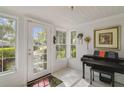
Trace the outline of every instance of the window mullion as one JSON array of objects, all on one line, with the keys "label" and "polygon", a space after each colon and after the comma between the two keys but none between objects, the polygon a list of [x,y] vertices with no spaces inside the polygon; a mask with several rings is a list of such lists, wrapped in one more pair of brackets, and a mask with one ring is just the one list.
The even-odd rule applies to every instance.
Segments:
[{"label": "window mullion", "polygon": [[2,73],[3,71],[3,32],[5,29],[4,30],[4,26],[3,24],[2,36]]}]

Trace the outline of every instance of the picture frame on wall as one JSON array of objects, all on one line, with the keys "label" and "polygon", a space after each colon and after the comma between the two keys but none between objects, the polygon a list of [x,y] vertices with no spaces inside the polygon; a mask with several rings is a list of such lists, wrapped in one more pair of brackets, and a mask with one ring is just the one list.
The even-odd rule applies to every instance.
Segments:
[{"label": "picture frame on wall", "polygon": [[94,32],[94,48],[105,49],[114,49],[119,50],[120,48],[120,26],[112,26],[114,27],[109,27],[101,29],[95,29]]}]

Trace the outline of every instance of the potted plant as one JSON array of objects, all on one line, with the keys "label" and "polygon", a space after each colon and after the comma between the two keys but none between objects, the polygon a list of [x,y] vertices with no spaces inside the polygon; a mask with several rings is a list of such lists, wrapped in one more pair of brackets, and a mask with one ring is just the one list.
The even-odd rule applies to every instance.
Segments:
[{"label": "potted plant", "polygon": [[91,40],[90,36],[86,36],[84,39],[84,40],[87,44],[87,51],[89,48],[89,46],[88,46]]}]

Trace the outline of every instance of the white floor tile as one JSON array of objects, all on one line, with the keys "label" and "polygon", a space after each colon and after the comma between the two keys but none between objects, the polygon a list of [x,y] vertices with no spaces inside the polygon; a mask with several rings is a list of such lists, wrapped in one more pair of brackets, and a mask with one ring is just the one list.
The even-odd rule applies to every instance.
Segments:
[{"label": "white floor tile", "polygon": [[[63,69],[54,73],[53,72],[53,76],[57,77],[58,78],[63,81],[63,84],[62,84],[57,87],[111,87],[111,84],[109,84],[99,81],[98,75],[96,74],[95,78],[95,82],[94,80],[92,85],[89,84],[90,79],[89,81],[89,76],[90,78],[89,74],[86,75],[86,79],[82,79],[82,72],[80,71],[69,68],[64,68],[66,69]],[[116,82],[115,81],[115,85],[116,87],[120,87],[124,86],[124,85],[120,84]]]}]

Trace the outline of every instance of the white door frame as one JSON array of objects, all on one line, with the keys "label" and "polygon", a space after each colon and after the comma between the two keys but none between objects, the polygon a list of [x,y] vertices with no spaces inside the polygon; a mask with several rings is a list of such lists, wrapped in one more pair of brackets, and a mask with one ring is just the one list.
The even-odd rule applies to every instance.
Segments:
[{"label": "white door frame", "polygon": [[[50,57],[51,53],[50,55],[50,50],[51,46],[50,48],[51,43],[50,34],[51,36],[50,31],[51,25],[47,24],[47,23],[35,20],[31,18],[28,18],[27,21],[27,82],[42,76],[51,72],[50,70],[51,68]],[[47,29],[47,65],[48,63],[47,67],[48,69],[46,71],[39,73],[31,75],[32,74],[28,72],[30,71],[28,71],[29,69],[29,65],[28,67],[29,62],[28,64],[30,58],[29,57],[28,53],[29,45],[28,39],[29,37],[29,33],[31,35],[29,31],[30,26],[29,28],[28,24],[30,22],[35,23],[40,25],[46,28],[44,29]]]}]

